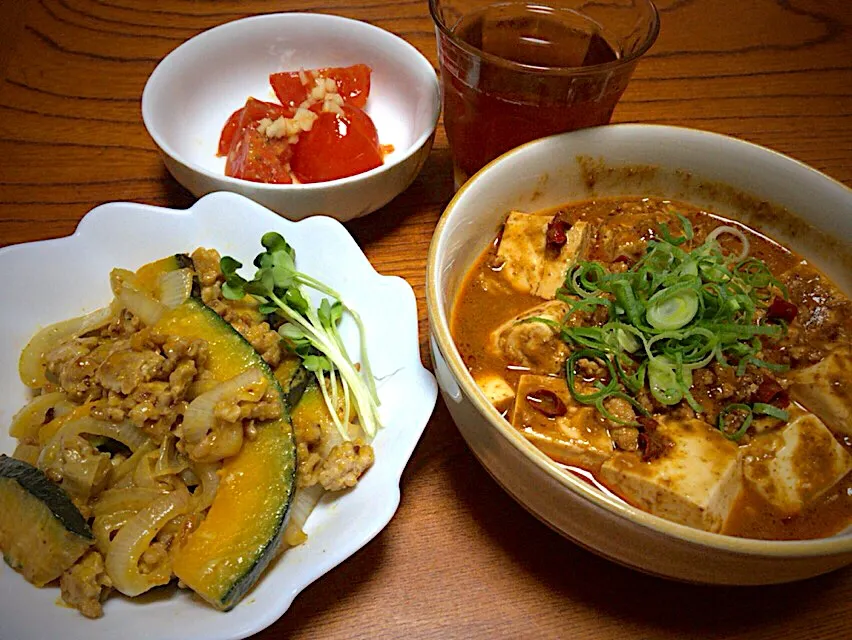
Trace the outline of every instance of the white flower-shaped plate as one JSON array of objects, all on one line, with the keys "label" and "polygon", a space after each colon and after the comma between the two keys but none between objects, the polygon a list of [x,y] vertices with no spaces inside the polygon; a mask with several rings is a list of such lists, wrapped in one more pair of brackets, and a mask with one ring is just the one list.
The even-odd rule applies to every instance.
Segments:
[{"label": "white flower-shaped plate", "polygon": [[[75,610],[56,605],[60,595],[58,587],[35,588],[0,561],[0,636],[3,640],[102,638],[178,640],[236,640],[260,631],[282,616],[300,591],[356,552],[382,530],[398,508],[400,476],[434,408],[438,390],[433,376],[422,366],[419,355],[416,301],[411,287],[401,278],[378,275],[343,225],[331,218],[315,217],[294,223],[237,194],[217,193],[204,197],[188,210],[174,210],[130,203],[110,203],[95,208],[84,217],[73,236],[0,248],[0,272],[5,273],[0,320],[0,452],[11,454],[16,442],[7,434],[10,420],[29,395],[17,376],[17,363],[22,348],[39,327],[106,305],[111,298],[108,276],[112,267],[136,268],[155,259],[201,246],[215,248],[242,261],[250,278],[254,256],[261,251],[260,238],[266,231],[279,231],[297,251],[297,267],[334,288],[361,316],[367,328],[367,351],[377,380],[383,426],[374,441],[376,462],[354,489],[333,499],[324,499],[307,521],[308,542],[279,556],[241,603],[228,613],[217,612],[188,592],[171,586],[133,600],[114,594],[106,601],[104,618],[87,620]],[[340,329],[348,349],[357,359],[358,339],[354,322],[345,317]]]}]

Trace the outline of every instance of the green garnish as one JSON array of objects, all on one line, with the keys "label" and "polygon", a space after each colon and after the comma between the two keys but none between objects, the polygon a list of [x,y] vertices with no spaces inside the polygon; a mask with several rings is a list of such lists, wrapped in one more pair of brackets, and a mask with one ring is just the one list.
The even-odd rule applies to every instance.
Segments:
[{"label": "green garnish", "polygon": [[[603,351],[592,349],[581,349],[571,354],[566,363],[567,383],[573,397],[579,402],[583,404],[594,406],[601,415],[617,424],[630,425],[635,424],[621,419],[611,413],[604,405],[604,401],[613,398],[620,398],[627,401],[642,415],[648,416],[648,412],[633,398],[619,389],[619,379],[623,372],[613,364]],[[576,369],[577,363],[581,358],[594,361],[606,368],[606,382],[596,379],[592,385],[596,390],[586,393],[582,393],[577,389],[576,378],[577,374]],[[616,373],[617,368],[619,372],[619,378]]]},{"label": "green garnish", "polygon": [[[379,401],[366,350],[365,328],[358,314],[343,302],[340,295],[323,283],[297,270],[295,263],[295,251],[279,233],[271,232],[262,236],[261,243],[266,251],[257,255],[253,263],[258,268],[253,279],[248,281],[236,272],[243,264],[228,256],[221,258],[220,267],[226,279],[221,292],[226,299],[237,300],[249,294],[260,302],[259,310],[266,314],[277,314],[286,320],[277,331],[301,358],[304,366],[316,376],[324,400],[337,429],[345,440],[349,439],[349,418],[352,401],[366,436],[373,437],[380,424],[378,409]],[[361,373],[350,360],[338,329],[344,312],[349,313],[358,327],[361,346]],[[306,286],[324,295],[318,308],[313,308]],[[339,416],[338,374],[343,394],[343,419]],[[327,374],[329,383],[324,382]]]},{"label": "green garnish", "polygon": [[[724,408],[719,414],[717,426],[722,434],[727,438],[733,441],[738,441],[747,431],[753,420],[753,410],[749,405],[741,403],[733,403]],[[729,420],[734,423],[738,416],[741,421],[739,426],[735,431],[731,431],[728,424]]]},{"label": "green garnish", "polygon": [[[569,271],[557,297],[569,305],[569,312],[558,326],[564,340],[580,348],[565,363],[570,394],[579,402],[593,405],[608,418],[603,403],[607,398],[637,393],[646,385],[656,401],[669,407],[685,400],[697,414],[705,410],[691,394],[692,372],[715,361],[725,366],[736,366],[740,376],[749,364],[778,372],[787,367],[761,359],[761,337],[777,338],[787,330],[783,324],[758,324],[758,311],[766,307],[777,291],[787,298],[787,290],[760,259],[748,256],[748,242],[739,230],[722,226],[710,233],[702,244],[689,251],[682,247],[694,239],[693,227],[684,216],[675,213],[683,229],[676,237],[665,223],[660,223],[657,238],[648,242],[644,256],[626,272],[609,272],[598,262],[580,261]],[[609,380],[595,383],[594,393],[581,392],[575,382],[577,361],[583,357],[596,360],[609,371]],[[568,317],[577,312],[590,313],[600,306],[607,310],[608,320],[601,326],[569,327]],[[717,238],[726,233],[736,236],[744,246],[739,256],[724,252]]]},{"label": "green garnish", "polygon": [[[727,406],[718,414],[717,427],[726,438],[737,441],[743,437],[751,424],[755,415],[765,415],[783,421],[789,420],[789,413],[773,405],[757,402],[752,405],[741,403],[734,403]],[[737,415],[741,416],[742,422],[736,430],[731,431],[729,427],[729,421],[734,422]]]}]

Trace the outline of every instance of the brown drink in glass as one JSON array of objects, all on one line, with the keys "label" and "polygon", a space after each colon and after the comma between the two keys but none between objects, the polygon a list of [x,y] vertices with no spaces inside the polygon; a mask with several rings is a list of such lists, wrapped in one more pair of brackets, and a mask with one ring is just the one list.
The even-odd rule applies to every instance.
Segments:
[{"label": "brown drink in glass", "polygon": [[444,124],[453,155],[455,178],[457,187],[488,162],[522,143],[551,134],[608,123],[639,57],[653,44],[659,29],[657,12],[650,0],[620,0],[588,2],[573,0],[547,0],[545,4],[518,2],[495,3],[484,0],[430,0],[430,10],[435,21],[443,92]]}]

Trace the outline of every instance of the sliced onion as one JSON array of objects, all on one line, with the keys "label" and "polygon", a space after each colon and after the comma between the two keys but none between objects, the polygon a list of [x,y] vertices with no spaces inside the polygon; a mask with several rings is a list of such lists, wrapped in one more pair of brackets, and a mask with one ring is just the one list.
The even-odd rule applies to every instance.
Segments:
[{"label": "sliced onion", "polygon": [[9,430],[11,436],[20,440],[25,440],[35,443],[38,439],[38,431],[45,423],[48,413],[55,410],[58,405],[69,405],[65,394],[61,392],[53,392],[37,396],[14,415]]},{"label": "sliced onion", "polygon": [[140,459],[133,473],[133,484],[138,487],[158,488],[164,486],[155,478],[154,471],[154,467],[158,458],[158,452],[153,451]]},{"label": "sliced onion", "polygon": [[189,298],[192,290],[193,280],[193,273],[191,269],[185,268],[163,273],[159,282],[159,301],[169,309],[173,309],[179,306]]},{"label": "sliced onion", "polygon": [[132,480],[133,474],[140,460],[149,453],[156,450],[156,446],[150,439],[133,452],[130,457],[121,462],[115,470],[113,474],[113,484],[116,485],[122,484],[123,479],[127,479]]},{"label": "sliced onion", "polygon": [[185,457],[177,451],[176,444],[176,437],[171,432],[165,435],[160,447],[157,460],[152,472],[154,477],[179,474],[188,467],[188,462]]},{"label": "sliced onion", "polygon": [[133,518],[139,510],[119,510],[95,517],[91,527],[95,540],[96,547],[104,556],[108,552],[112,539],[112,535]]},{"label": "sliced onion", "polygon": [[46,366],[45,355],[60,344],[70,339],[100,328],[109,323],[117,312],[116,306],[112,305],[92,312],[86,315],[59,322],[44,328],[33,336],[22,352],[19,362],[19,375],[23,383],[32,388],[42,387],[48,383],[45,373]]},{"label": "sliced onion", "polygon": [[289,546],[295,546],[304,542],[308,538],[303,529],[308,518],[324,494],[326,489],[318,483],[312,486],[296,490],[289,512],[289,519],[283,535],[284,543]]},{"label": "sliced onion", "polygon": [[179,477],[183,482],[185,486],[190,487],[198,486],[200,484],[200,480],[194,472],[191,467],[183,470],[179,475]]},{"label": "sliced onion", "polygon": [[742,248],[735,260],[738,262],[745,259],[748,255],[750,250],[750,245],[749,241],[742,231],[734,226],[725,225],[716,228],[710,232],[704,242],[715,240],[722,234],[730,234],[739,239],[742,245]]},{"label": "sliced onion", "polygon": [[149,294],[125,281],[122,285],[118,297],[119,302],[130,312],[141,320],[144,325],[151,326],[155,324],[166,311],[166,306]]},{"label": "sliced onion", "polygon": [[214,408],[218,402],[229,395],[236,394],[247,387],[263,385],[265,380],[261,371],[257,368],[251,368],[237,376],[219,384],[211,390],[200,395],[188,405],[182,424],[182,438],[191,445],[196,445],[202,441],[215,426]]},{"label": "sliced onion", "polygon": [[109,547],[105,561],[106,571],[116,589],[127,596],[136,596],[156,586],[167,584],[171,578],[171,564],[167,561],[155,567],[148,574],[141,574],[138,562],[157,534],[170,520],[189,511],[190,501],[188,493],[184,491],[174,491],[158,499],[138,513],[119,530]]},{"label": "sliced onion", "polygon": [[217,463],[197,463],[192,468],[200,483],[200,488],[196,490],[193,496],[193,511],[202,511],[208,508],[212,503],[219,486],[219,479],[218,471],[221,466]]},{"label": "sliced onion", "polygon": [[99,495],[92,506],[92,510],[95,517],[106,515],[113,512],[130,510],[136,512],[147,506],[167,493],[160,489],[135,487],[133,488],[111,488],[104,491]]},{"label": "sliced onion", "polygon": [[140,289],[137,277],[134,272],[127,269],[119,268],[112,268],[109,278],[111,290],[116,298],[119,296],[123,287],[126,283],[135,288]]},{"label": "sliced onion", "polygon": [[136,426],[127,421],[118,424],[107,421],[98,420],[89,416],[84,416],[70,421],[60,428],[48,442],[44,448],[39,458],[39,467],[43,468],[58,456],[64,439],[83,434],[104,436],[117,441],[128,447],[133,452],[150,440]]}]

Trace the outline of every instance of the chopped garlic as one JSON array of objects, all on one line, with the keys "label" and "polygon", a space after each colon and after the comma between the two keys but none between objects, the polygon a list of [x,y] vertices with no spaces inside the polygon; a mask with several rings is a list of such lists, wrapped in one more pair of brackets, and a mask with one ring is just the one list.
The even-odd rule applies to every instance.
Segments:
[{"label": "chopped garlic", "polygon": [[274,121],[267,125],[265,129],[262,133],[269,138],[279,138],[284,136],[287,129],[287,119],[280,117]]},{"label": "chopped garlic", "polygon": [[324,112],[328,112],[340,114],[344,112],[342,110],[343,100],[339,93],[332,93],[326,95],[323,101],[323,105],[322,109]]},{"label": "chopped garlic", "polygon": [[295,113],[293,118],[288,118],[280,117],[273,121],[269,118],[265,118],[260,121],[258,125],[257,130],[268,138],[282,138],[287,137],[289,139],[304,131],[310,131],[318,115],[312,111],[301,107]]},{"label": "chopped garlic", "polygon": [[267,135],[267,131],[269,127],[274,122],[269,118],[264,118],[260,120],[257,126],[257,131],[263,135]]}]

